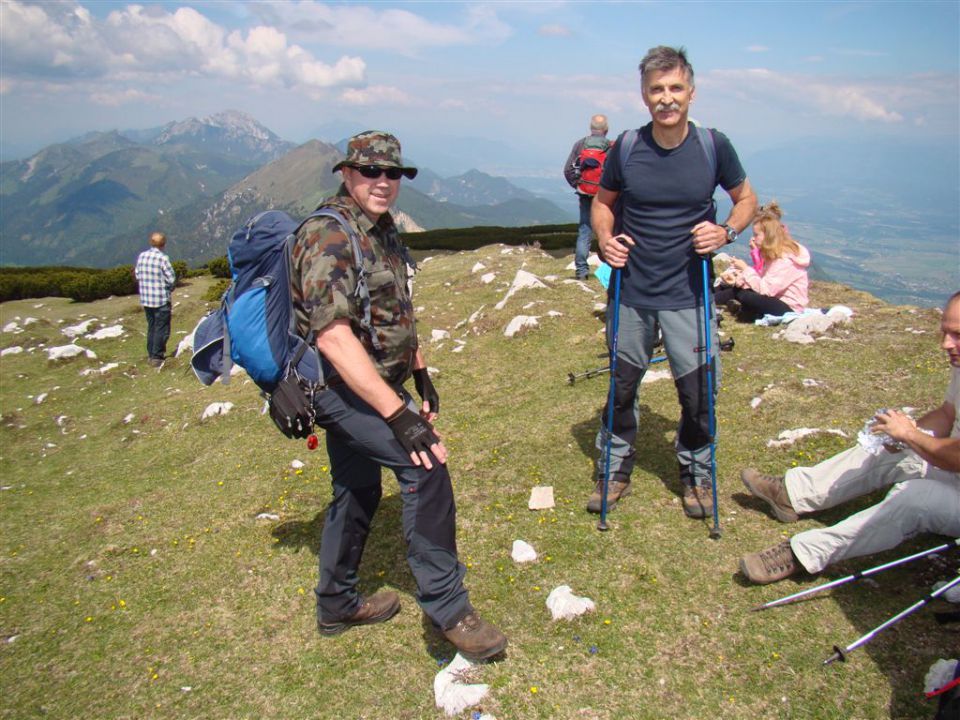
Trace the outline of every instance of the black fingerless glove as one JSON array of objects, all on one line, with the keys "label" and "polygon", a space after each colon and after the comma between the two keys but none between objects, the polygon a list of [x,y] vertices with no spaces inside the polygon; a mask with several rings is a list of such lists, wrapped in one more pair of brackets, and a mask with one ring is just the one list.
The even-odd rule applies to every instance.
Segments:
[{"label": "black fingerless glove", "polygon": [[430,450],[431,445],[439,443],[439,439],[435,434],[430,424],[416,413],[410,410],[405,406],[403,406],[385,420],[402,446],[407,453],[413,453],[426,452],[432,454]]},{"label": "black fingerless glove", "polygon": [[439,413],[439,396],[430,378],[428,370],[424,368],[413,370],[413,376],[417,392],[423,401],[427,402],[430,412],[437,414]]}]

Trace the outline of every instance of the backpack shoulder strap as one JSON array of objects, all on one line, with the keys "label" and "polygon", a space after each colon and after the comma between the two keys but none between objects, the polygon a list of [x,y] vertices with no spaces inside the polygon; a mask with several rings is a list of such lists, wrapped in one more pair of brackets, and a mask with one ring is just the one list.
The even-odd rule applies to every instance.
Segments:
[{"label": "backpack shoulder strap", "polygon": [[[637,141],[639,133],[637,129],[629,129],[621,134],[618,143],[618,158],[620,167],[621,177],[628,158],[632,151]],[[613,209],[614,215],[614,224],[613,228],[614,234],[618,234],[622,231],[623,199],[621,195],[617,200]]]},{"label": "backpack shoulder strap", "polygon": [[638,129],[631,129],[624,132],[621,136],[619,146],[619,158],[621,173],[625,165],[627,160],[635,145],[638,138]]},{"label": "backpack shoulder strap", "polygon": [[360,322],[362,328],[369,336],[374,349],[378,352],[382,351],[382,346],[372,326],[370,295],[367,282],[367,274],[358,235],[338,210],[326,206],[313,211],[303,222],[316,217],[328,217],[334,219],[338,222],[350,241],[354,259],[354,263],[357,279],[354,297],[359,301],[362,315]]},{"label": "backpack shoulder strap", "polygon": [[712,130],[698,125],[696,129],[700,140],[700,144],[706,157],[708,165],[714,178],[716,185],[716,180],[718,165],[716,146],[714,135]]},{"label": "backpack shoulder strap", "polygon": [[[221,383],[227,386],[230,382],[233,363],[231,353],[231,344],[229,330],[227,322],[228,315],[225,311],[223,314],[223,346],[222,350]],[[228,298],[232,300],[233,286],[232,282],[223,297],[222,304],[225,307],[229,305]]]}]

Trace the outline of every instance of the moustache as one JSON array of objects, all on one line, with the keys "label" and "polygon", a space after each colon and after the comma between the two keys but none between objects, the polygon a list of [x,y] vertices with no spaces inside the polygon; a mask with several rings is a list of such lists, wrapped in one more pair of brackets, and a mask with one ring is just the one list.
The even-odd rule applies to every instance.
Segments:
[{"label": "moustache", "polygon": [[678,111],[680,110],[680,105],[676,102],[668,104],[658,103],[655,107],[655,112]]}]

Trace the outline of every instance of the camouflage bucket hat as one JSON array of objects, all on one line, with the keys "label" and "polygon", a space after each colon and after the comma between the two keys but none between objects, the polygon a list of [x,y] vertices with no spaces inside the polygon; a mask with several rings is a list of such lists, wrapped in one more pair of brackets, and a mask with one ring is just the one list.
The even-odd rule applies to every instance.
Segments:
[{"label": "camouflage bucket hat", "polygon": [[394,167],[401,168],[408,179],[413,179],[417,173],[417,168],[404,165],[401,156],[401,148],[399,140],[393,135],[382,131],[375,131],[371,130],[360,133],[350,138],[348,143],[346,157],[332,167],[333,173],[345,166],[365,166]]}]

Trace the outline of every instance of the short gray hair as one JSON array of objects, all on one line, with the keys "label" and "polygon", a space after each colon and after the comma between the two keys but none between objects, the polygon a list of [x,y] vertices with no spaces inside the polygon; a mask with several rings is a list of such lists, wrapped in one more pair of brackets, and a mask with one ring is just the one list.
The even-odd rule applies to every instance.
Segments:
[{"label": "short gray hair", "polygon": [[590,124],[590,132],[594,135],[605,135],[609,129],[607,119],[603,114],[593,115]]},{"label": "short gray hair", "polygon": [[645,84],[647,73],[652,72],[657,72],[673,70],[680,67],[685,73],[690,86],[694,88],[694,70],[687,58],[685,47],[675,48],[664,46],[658,46],[650,49],[640,62],[639,67],[641,75],[641,82]]}]

